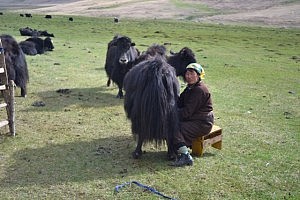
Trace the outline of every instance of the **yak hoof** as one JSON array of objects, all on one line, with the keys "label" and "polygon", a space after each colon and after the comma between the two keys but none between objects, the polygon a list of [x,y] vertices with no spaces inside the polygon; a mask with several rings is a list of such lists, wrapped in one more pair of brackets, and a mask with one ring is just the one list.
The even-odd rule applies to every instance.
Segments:
[{"label": "yak hoof", "polygon": [[116,97],[116,98],[123,99],[123,95],[118,94]]},{"label": "yak hoof", "polygon": [[135,151],[131,153],[133,154],[132,155],[134,159],[138,159],[142,156],[142,152],[140,151],[141,152]]},{"label": "yak hoof", "polygon": [[177,156],[175,153],[170,154],[169,152],[167,155],[167,159],[170,161],[176,160]]},{"label": "yak hoof", "polygon": [[25,89],[21,88],[21,97],[26,97],[27,96],[26,91]]},{"label": "yak hoof", "polygon": [[111,81],[109,79],[107,82],[107,87],[109,87],[111,83]]}]

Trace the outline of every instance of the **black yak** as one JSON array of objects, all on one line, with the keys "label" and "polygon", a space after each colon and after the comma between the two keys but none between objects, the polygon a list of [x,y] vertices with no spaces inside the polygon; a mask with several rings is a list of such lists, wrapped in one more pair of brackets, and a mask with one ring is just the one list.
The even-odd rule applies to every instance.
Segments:
[{"label": "black yak", "polygon": [[172,137],[178,129],[179,120],[177,114],[177,99],[179,95],[179,85],[174,68],[167,63],[164,56],[158,56],[150,57],[136,65],[126,74],[124,81],[124,89],[126,93],[124,100],[124,108],[127,118],[131,120],[131,127],[133,135],[137,138],[137,145],[135,150],[132,154],[133,158],[139,158],[142,154],[142,146],[144,142],[154,142],[158,145],[162,145],[165,140],[168,146],[168,156],[170,160],[176,154],[172,142]]},{"label": "black yak", "polygon": [[54,37],[54,34],[53,33],[49,33],[45,30],[42,31],[34,29],[27,27],[23,28],[20,28],[19,31],[22,37],[23,36],[32,36],[37,37],[41,36],[50,37]]},{"label": "black yak", "polygon": [[25,13],[25,17],[29,17],[32,18],[32,14],[30,13]]},{"label": "black yak", "polygon": [[106,57],[105,70],[108,77],[107,86],[109,86],[111,82],[111,80],[116,83],[119,89],[117,96],[117,98],[123,98],[123,82],[125,75],[132,67],[135,60],[139,54],[139,52],[137,48],[135,48],[135,43],[133,43],[129,37],[125,36],[118,35],[113,38],[113,40],[108,43],[108,45]]},{"label": "black yak", "polygon": [[35,55],[39,54],[37,52],[36,46],[35,48],[35,43],[34,43],[30,41],[21,41],[19,44],[23,52],[27,55]]},{"label": "black yak", "polygon": [[8,35],[1,35],[0,37],[4,51],[5,61],[9,80],[13,80],[17,86],[21,88],[21,95],[22,97],[26,97],[27,93],[27,83],[29,79],[27,64],[24,53],[17,42],[12,36]]},{"label": "black yak", "polygon": [[36,36],[36,37],[40,35],[39,31],[28,27],[24,28],[20,28],[19,31],[21,35],[22,36]]},{"label": "black yak", "polygon": [[174,67],[176,71],[176,75],[179,76],[184,77],[185,72],[186,70],[186,66],[191,63],[195,63],[197,62],[195,56],[193,52],[190,48],[186,47],[184,47],[177,53],[171,53],[173,54],[167,57],[167,61],[170,65]]},{"label": "black yak", "polygon": [[50,37],[47,37],[44,39],[37,37],[33,37],[26,39],[26,40],[19,43],[20,45],[20,46],[25,54],[30,55],[42,54],[46,52],[47,51],[52,51],[54,48],[54,46]]},{"label": "black yak", "polygon": [[196,59],[194,54],[192,50],[190,48],[186,47],[182,48],[178,53],[171,53],[171,55],[167,56],[166,53],[166,48],[164,45],[154,44],[153,44],[135,60],[135,64],[147,59],[147,58],[152,57],[157,54],[166,58],[168,63],[169,64],[176,69],[176,76],[179,76],[184,77],[185,72],[186,70],[186,66],[191,63],[196,63]]}]

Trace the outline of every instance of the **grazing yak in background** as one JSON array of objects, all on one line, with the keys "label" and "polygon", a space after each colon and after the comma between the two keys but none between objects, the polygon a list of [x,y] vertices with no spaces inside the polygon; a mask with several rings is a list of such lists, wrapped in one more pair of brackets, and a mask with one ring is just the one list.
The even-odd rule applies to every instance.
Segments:
[{"label": "grazing yak in background", "polygon": [[187,47],[182,48],[178,53],[171,53],[171,55],[167,56],[166,53],[166,48],[164,45],[154,44],[151,46],[137,58],[136,59],[134,63],[136,64],[142,61],[154,56],[158,54],[159,55],[164,56],[167,60],[168,64],[175,68],[176,72],[176,76],[179,76],[184,77],[185,72],[186,70],[186,66],[191,63],[195,63],[197,62],[194,54],[192,50]]},{"label": "grazing yak in background", "polygon": [[157,146],[163,144],[166,140],[168,147],[168,158],[171,159],[175,157],[175,150],[172,142],[172,138],[175,132],[179,130],[178,126],[177,105],[177,99],[179,95],[179,85],[174,68],[167,63],[165,57],[165,56],[158,55],[147,57],[145,61],[142,61],[133,67],[126,75],[124,81],[124,89],[126,93],[124,100],[124,108],[127,118],[131,120],[131,125],[132,133],[137,140],[137,145],[135,150],[131,155],[136,159],[142,157],[142,146],[144,142],[155,142]]},{"label": "grazing yak in background", "polygon": [[26,97],[27,93],[27,82],[29,81],[29,77],[26,59],[24,54],[22,50],[15,39],[12,36],[8,35],[2,35],[0,36],[2,44],[2,45],[4,49],[4,54],[8,77],[9,80],[13,80],[17,86],[21,88],[21,95],[22,97]]},{"label": "grazing yak in background", "polygon": [[32,29],[28,27],[24,28],[20,28],[19,31],[22,37],[23,36],[34,36],[38,37],[40,35],[39,31],[38,31],[34,29]]},{"label": "grazing yak in background", "polygon": [[54,46],[50,37],[47,37],[44,39],[37,37],[33,37],[26,39],[26,40],[19,43],[19,44],[23,51],[26,55],[31,55],[42,54],[46,52],[47,51],[52,51],[54,48]]},{"label": "grazing yak in background", "polygon": [[185,72],[186,70],[186,66],[191,63],[195,63],[197,62],[195,56],[193,52],[190,48],[186,47],[184,47],[177,53],[173,53],[169,56],[167,57],[167,61],[170,65],[174,67],[176,71],[176,75],[179,76],[184,77]]},{"label": "grazing yak in background", "polygon": [[41,31],[27,27],[23,28],[20,28],[19,31],[22,37],[23,36],[32,36],[37,37],[41,36],[50,37],[54,37],[54,34],[52,33],[48,33],[46,30],[42,31]]},{"label": "grazing yak in background", "polygon": [[32,14],[30,13],[25,13],[25,17],[27,17],[32,18]]},{"label": "grazing yak in background", "polygon": [[135,43],[133,43],[129,37],[120,35],[116,35],[113,39],[113,40],[108,43],[108,45],[106,57],[105,70],[108,77],[107,86],[109,86],[111,82],[111,80],[115,83],[116,83],[119,89],[117,96],[117,98],[123,98],[123,82],[125,75],[132,67],[135,60],[139,54],[139,52],[137,48],[135,48]]}]

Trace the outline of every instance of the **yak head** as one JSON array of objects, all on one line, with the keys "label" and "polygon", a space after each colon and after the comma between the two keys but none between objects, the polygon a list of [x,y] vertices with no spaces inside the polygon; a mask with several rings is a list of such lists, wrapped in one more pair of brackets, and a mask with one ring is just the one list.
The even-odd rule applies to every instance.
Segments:
[{"label": "yak head", "polygon": [[168,64],[175,68],[177,77],[178,76],[180,76],[184,77],[185,72],[186,70],[186,66],[191,63],[195,63],[197,62],[195,56],[193,52],[190,48],[186,47],[184,47],[178,52],[177,53],[171,52],[171,54],[167,59]]}]

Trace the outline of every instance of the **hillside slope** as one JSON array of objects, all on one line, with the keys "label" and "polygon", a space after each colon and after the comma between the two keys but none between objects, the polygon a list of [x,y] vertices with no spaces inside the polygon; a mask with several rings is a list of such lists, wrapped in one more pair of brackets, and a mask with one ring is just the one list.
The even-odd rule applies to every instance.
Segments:
[{"label": "hillside slope", "polygon": [[300,27],[300,1],[290,0],[228,0],[224,1],[214,0],[142,0],[113,0],[109,1],[105,0],[26,0],[22,1],[10,0],[0,1],[0,10],[8,9],[20,12],[27,12],[49,14],[69,15],[100,16],[110,17],[131,18],[174,19],[178,19],[182,20],[186,19],[203,22],[207,22],[229,24],[251,24],[268,26],[291,27]]}]

